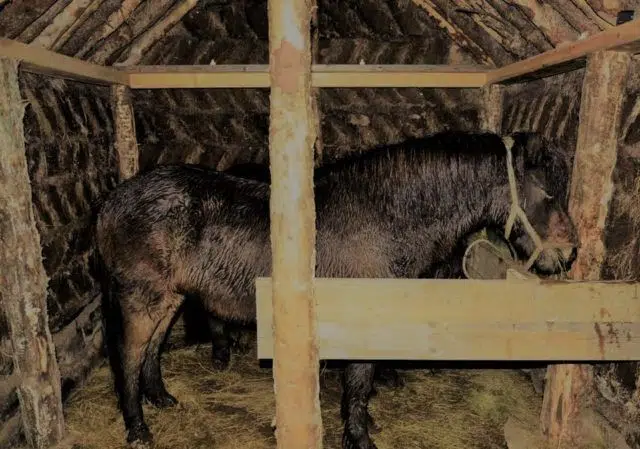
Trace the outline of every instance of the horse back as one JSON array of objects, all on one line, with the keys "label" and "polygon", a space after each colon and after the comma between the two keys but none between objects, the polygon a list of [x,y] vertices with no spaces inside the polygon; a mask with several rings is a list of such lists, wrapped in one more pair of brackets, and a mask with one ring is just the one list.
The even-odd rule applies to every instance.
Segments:
[{"label": "horse back", "polygon": [[[184,278],[198,273],[177,275],[178,268],[188,272],[195,261],[212,264],[211,258],[233,257],[231,246],[236,245],[242,249],[269,240],[268,185],[250,180],[233,177],[210,169],[187,165],[183,166],[162,166],[134,177],[118,185],[106,199],[98,217],[98,244],[105,262],[110,269],[123,275],[141,279],[166,278],[173,272],[173,277]],[[254,249],[237,251],[239,257],[246,253],[259,253],[259,247]]]}]

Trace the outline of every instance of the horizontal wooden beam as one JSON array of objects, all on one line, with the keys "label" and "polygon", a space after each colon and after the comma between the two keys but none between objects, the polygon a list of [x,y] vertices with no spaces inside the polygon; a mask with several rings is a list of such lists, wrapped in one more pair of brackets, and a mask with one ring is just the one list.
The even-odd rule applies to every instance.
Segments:
[{"label": "horizontal wooden beam", "polygon": [[487,76],[487,84],[520,82],[573,70],[583,67],[586,63],[586,56],[593,53],[604,50],[614,50],[635,53],[640,52],[640,18],[614,27],[588,37],[520,61],[490,71]]},{"label": "horizontal wooden beam", "polygon": [[[419,65],[329,65],[313,64],[312,69],[312,86],[322,88],[357,88],[408,87],[477,88],[486,84],[487,68],[476,66]],[[134,89],[206,88],[270,88],[269,65],[200,65],[198,66],[134,66],[123,68],[129,76],[130,87]]]},{"label": "horizontal wooden beam", "polygon": [[[530,360],[555,361],[640,360],[640,319],[639,284],[616,282],[578,282],[566,281],[542,282],[536,279],[486,280],[329,279],[317,277],[314,284],[317,307],[319,353],[321,359],[472,360]],[[271,278],[257,278],[258,358],[269,359],[273,357]]]},{"label": "horizontal wooden beam", "polygon": [[[584,67],[586,58],[589,54],[603,50],[614,50],[635,53],[640,52],[640,19],[636,19],[586,38],[496,69],[480,66],[414,65],[328,65],[316,64],[312,66],[312,86],[319,88],[338,88],[428,87],[451,88],[478,88],[488,84],[522,82]],[[123,84],[135,89],[210,88],[270,88],[269,65],[132,66],[116,68],[102,66],[47,50],[41,47],[7,39],[0,39],[0,57],[21,60],[23,70],[101,84]]]},{"label": "horizontal wooden beam", "polygon": [[63,78],[106,85],[117,84],[128,85],[128,75],[116,69],[86,62],[82,60],[57,53],[35,45],[28,45],[11,39],[0,39],[0,57],[21,61],[20,69],[25,71],[57,76]]}]

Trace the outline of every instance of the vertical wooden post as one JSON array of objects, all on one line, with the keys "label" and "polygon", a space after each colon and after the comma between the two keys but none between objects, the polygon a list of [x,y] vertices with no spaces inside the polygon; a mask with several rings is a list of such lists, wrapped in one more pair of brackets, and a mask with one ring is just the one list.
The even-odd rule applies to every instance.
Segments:
[{"label": "vertical wooden post", "polygon": [[[583,83],[577,146],[575,156],[569,203],[570,213],[577,227],[581,245],[578,256],[572,269],[571,277],[576,280],[599,280],[605,255],[604,232],[614,187],[613,174],[617,159],[618,141],[624,91],[632,55],[621,52],[606,51],[596,53],[589,57]],[[581,407],[587,404],[591,393],[593,375],[591,365],[551,365],[548,369],[541,419],[543,431],[554,449],[566,442],[570,446],[579,437],[578,418]]]},{"label": "vertical wooden post", "polygon": [[136,174],[139,170],[139,155],[135,130],[135,123],[131,98],[131,89],[123,85],[116,85],[111,88],[112,107],[115,125],[115,145],[119,159],[120,179],[124,180]]},{"label": "vertical wooden post", "polygon": [[496,84],[482,87],[482,107],[480,117],[480,121],[481,129],[486,132],[491,132],[499,134],[502,132],[503,102],[503,98],[504,86]]},{"label": "vertical wooden post", "polygon": [[310,25],[312,9],[311,0],[269,0],[268,7],[271,93],[270,104],[270,137],[271,197],[270,201],[273,297],[274,341],[274,368],[277,433],[277,447],[315,449],[322,448],[322,425],[319,400],[319,365],[316,332],[316,311],[314,293],[315,261],[315,205],[313,187],[314,148],[316,127],[312,102]]},{"label": "vertical wooden post", "polygon": [[[322,165],[323,155],[322,122],[322,112],[320,104],[320,88],[312,88],[312,105],[314,113],[314,119],[316,130],[316,136],[314,148],[314,166],[318,166]],[[312,64],[318,63],[319,53],[319,34],[318,9],[317,0],[312,0],[312,31],[311,42]]]},{"label": "vertical wooden post", "polygon": [[23,125],[24,104],[19,90],[17,62],[0,58],[0,237],[0,293],[8,322],[13,352],[14,374],[19,377],[18,395],[24,432],[29,446],[36,448],[47,448],[60,441],[64,434],[64,422],[61,395],[60,375],[53,343],[48,324],[47,299],[47,289],[48,279],[42,261],[40,239],[36,226],[32,205],[32,194],[26,159]]}]

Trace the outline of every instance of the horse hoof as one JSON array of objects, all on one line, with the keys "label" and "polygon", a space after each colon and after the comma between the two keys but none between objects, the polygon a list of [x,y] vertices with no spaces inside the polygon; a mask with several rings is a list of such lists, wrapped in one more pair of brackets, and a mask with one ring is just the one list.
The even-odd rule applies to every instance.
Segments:
[{"label": "horse hoof", "polygon": [[173,396],[167,392],[154,397],[148,397],[149,402],[154,406],[158,408],[167,408],[172,407],[178,404],[178,400]]},{"label": "horse hoof", "polygon": [[214,370],[222,371],[226,370],[229,366],[230,362],[230,360],[224,360],[216,358],[215,357],[212,361],[212,366]]},{"label": "horse hoof", "polygon": [[231,357],[231,353],[228,347],[224,348],[213,350],[212,355],[212,365],[215,370],[226,370],[229,366]]},{"label": "horse hoof", "polygon": [[128,431],[127,442],[130,448],[135,449],[150,449],[152,446],[152,435],[147,425],[141,422],[141,423],[133,425]]},{"label": "horse hoof", "polygon": [[377,449],[377,447],[373,441],[366,435],[360,438],[355,438],[348,435],[344,435],[342,445],[342,449]]}]

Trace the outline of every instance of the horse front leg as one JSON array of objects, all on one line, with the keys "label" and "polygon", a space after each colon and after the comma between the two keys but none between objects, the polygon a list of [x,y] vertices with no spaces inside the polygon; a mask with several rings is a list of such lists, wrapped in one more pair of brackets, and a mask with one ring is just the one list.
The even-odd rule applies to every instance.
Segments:
[{"label": "horse front leg", "polygon": [[375,364],[371,363],[351,363],[347,365],[343,374],[343,391],[341,405],[341,412],[344,423],[344,428],[342,442],[342,449],[377,449],[369,434],[369,420],[368,405],[369,399],[373,390],[373,385],[375,370]]}]

